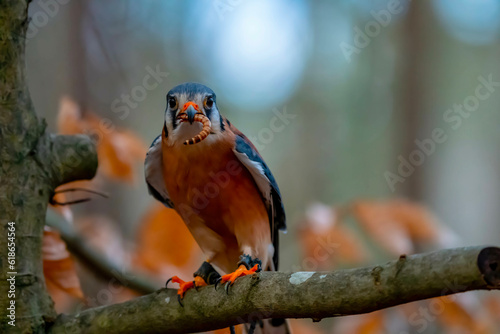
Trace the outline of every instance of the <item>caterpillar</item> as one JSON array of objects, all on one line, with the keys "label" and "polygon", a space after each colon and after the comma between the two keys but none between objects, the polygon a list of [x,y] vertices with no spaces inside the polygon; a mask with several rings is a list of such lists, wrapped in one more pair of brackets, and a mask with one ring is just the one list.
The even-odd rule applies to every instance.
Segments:
[{"label": "caterpillar", "polygon": [[[199,134],[192,138],[184,142],[184,145],[192,145],[200,142],[206,138],[207,138],[211,131],[211,121],[205,115],[201,113],[197,113],[194,117],[194,121],[202,123],[203,127],[201,132]],[[179,115],[179,118],[185,121],[189,120],[188,119],[188,115],[184,113]]]}]

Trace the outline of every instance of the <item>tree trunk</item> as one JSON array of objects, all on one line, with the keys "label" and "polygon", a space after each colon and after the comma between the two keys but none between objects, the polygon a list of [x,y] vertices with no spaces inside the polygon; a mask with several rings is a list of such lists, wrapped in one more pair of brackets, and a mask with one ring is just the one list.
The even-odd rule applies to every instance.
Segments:
[{"label": "tree trunk", "polygon": [[46,122],[37,118],[29,95],[25,74],[25,37],[28,24],[27,11],[29,1],[13,0],[0,0],[0,203],[0,265],[1,269],[0,288],[0,332],[11,330],[17,332],[45,332],[46,323],[54,320],[56,316],[52,301],[47,292],[42,269],[41,246],[47,204],[58,185],[75,180],[93,178],[97,167],[97,157],[95,147],[87,136],[54,136],[46,132]]}]

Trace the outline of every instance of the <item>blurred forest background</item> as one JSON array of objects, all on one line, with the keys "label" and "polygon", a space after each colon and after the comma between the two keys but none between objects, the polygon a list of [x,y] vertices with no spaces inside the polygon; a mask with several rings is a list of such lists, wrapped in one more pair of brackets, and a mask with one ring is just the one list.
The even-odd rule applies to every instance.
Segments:
[{"label": "blurred forest background", "polygon": [[[66,0],[35,0],[30,6],[31,21],[27,41],[27,67],[31,94],[38,115],[46,119],[50,132],[92,134],[100,144],[100,175],[87,187],[110,193],[110,199],[97,199],[71,207],[72,213],[66,216],[86,238],[119,265],[139,269],[156,278],[159,288],[168,277],[180,273],[187,279],[203,259],[192,240],[177,238],[183,225],[178,218],[160,208],[147,193],[142,164],[148,144],[162,131],[166,91],[185,81],[201,82],[215,90],[220,111],[255,143],[274,174],[282,191],[290,233],[282,237],[280,270],[316,270],[363,265],[392,258],[401,253],[480,244],[497,244],[500,236],[500,128],[500,15],[500,0],[418,0],[287,1],[203,0],[196,1]],[[301,323],[311,331],[357,332],[343,323],[351,318],[367,320],[367,333],[431,333],[451,330],[447,321],[422,323],[410,318],[419,308],[405,312],[394,308],[375,319],[364,316],[323,321],[320,325]],[[462,332],[487,333],[498,325],[498,317],[477,318],[478,305],[500,312],[498,302],[484,301],[481,293],[469,293],[457,312],[471,321]],[[104,299],[96,297],[107,284],[80,266],[78,272],[83,292],[101,304],[123,300],[131,295],[114,293]],[[319,259],[313,247],[331,231],[333,239],[339,236],[328,259]],[[164,253],[182,249],[181,241],[192,253],[180,262],[175,254],[154,254],[152,247],[157,244]],[[59,302],[59,310],[71,310],[76,304]],[[335,222],[343,220],[343,233]]]}]

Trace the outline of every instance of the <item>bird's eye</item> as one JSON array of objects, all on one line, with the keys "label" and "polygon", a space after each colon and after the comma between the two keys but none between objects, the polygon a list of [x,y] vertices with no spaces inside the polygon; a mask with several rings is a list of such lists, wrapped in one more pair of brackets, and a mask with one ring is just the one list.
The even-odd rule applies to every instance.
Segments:
[{"label": "bird's eye", "polygon": [[207,109],[211,109],[213,106],[214,102],[213,97],[210,96],[205,99],[205,108]]},{"label": "bird's eye", "polygon": [[177,109],[177,101],[175,97],[169,97],[168,100],[168,104],[170,109],[173,110]]}]

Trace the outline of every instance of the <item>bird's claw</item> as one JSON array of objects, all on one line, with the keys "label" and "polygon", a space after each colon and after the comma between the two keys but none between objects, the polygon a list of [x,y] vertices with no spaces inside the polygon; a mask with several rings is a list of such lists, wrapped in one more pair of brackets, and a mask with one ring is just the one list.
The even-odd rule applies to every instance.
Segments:
[{"label": "bird's claw", "polygon": [[[229,287],[233,284],[230,282],[228,282],[227,283],[226,285],[224,289],[225,289],[227,295],[229,295]],[[219,284],[222,280],[222,278],[219,278],[214,285],[215,290],[217,290],[218,283]],[[226,283],[226,282],[224,282],[220,283],[222,284]]]},{"label": "bird's claw", "polygon": [[182,302],[182,298],[178,293],[177,297],[178,303],[179,303],[181,307],[185,307],[184,306]]},{"label": "bird's claw", "polygon": [[[229,293],[229,287],[233,284],[230,282],[228,282],[225,287],[226,294],[228,295]],[[215,282],[214,287],[216,291],[217,289],[218,284],[222,281],[222,278],[220,278]],[[223,284],[227,282],[225,282],[220,283]]]},{"label": "bird's claw", "polygon": [[217,290],[218,283],[219,284],[222,280],[222,279],[220,276],[216,281],[214,285],[215,290]]},{"label": "bird's claw", "polygon": [[223,276],[216,281],[215,284],[215,289],[217,289],[218,283],[222,284],[227,283],[225,287],[225,290],[228,295],[230,286],[232,286],[237,278],[244,276],[253,274],[259,271],[260,271],[260,266],[257,262],[252,268],[248,269],[244,264],[240,265],[238,269],[234,272]]},{"label": "bird's claw", "polygon": [[166,283],[166,287],[168,287],[168,284],[171,282],[175,283],[179,283],[179,288],[177,291],[177,297],[179,304],[183,307],[182,299],[183,299],[186,292],[194,287],[198,286],[197,285],[195,280],[191,281],[184,281],[178,277],[174,276],[169,279],[168,279]]}]

